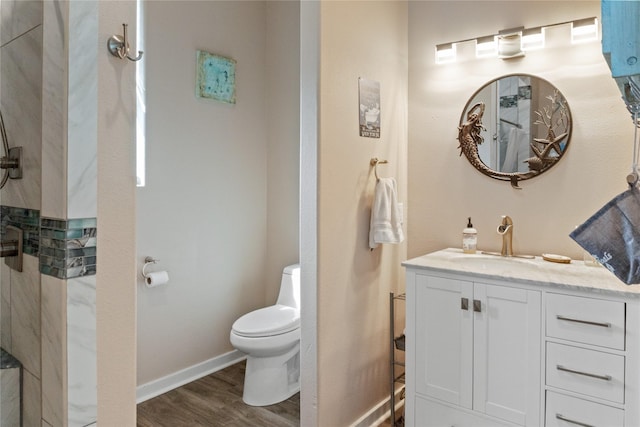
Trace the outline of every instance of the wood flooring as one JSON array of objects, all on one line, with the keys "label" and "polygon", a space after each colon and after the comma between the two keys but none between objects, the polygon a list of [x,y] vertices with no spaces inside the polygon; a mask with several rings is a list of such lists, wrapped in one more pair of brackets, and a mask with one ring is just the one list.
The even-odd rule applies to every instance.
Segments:
[{"label": "wood flooring", "polygon": [[264,407],[253,407],[245,404],[242,400],[245,362],[241,362],[159,396],[141,403],[137,407],[137,427],[299,427],[299,392],[287,400],[278,404]]},{"label": "wood flooring", "polygon": [[[299,392],[287,400],[278,404],[264,407],[253,407],[245,404],[242,399],[245,365],[243,361],[142,403],[137,405],[137,427],[300,427],[300,405]],[[393,423],[388,419],[378,427],[391,427]],[[402,426],[404,423],[398,422],[395,426]]]}]

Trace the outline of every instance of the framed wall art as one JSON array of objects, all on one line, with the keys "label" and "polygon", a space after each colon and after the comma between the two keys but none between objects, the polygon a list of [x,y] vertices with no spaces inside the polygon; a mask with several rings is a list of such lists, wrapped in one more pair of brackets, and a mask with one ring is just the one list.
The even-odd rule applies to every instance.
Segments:
[{"label": "framed wall art", "polygon": [[380,83],[376,81],[359,78],[359,123],[360,137],[380,138]]},{"label": "framed wall art", "polygon": [[197,50],[196,85],[196,97],[211,99],[226,103],[236,104],[236,83],[235,79],[236,61],[232,59],[224,57],[203,51]]}]

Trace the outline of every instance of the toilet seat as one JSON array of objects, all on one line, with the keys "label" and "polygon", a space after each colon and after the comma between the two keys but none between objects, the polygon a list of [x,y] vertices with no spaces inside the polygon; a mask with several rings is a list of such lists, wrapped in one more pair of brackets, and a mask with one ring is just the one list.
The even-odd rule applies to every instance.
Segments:
[{"label": "toilet seat", "polygon": [[232,331],[239,336],[250,337],[265,337],[283,334],[294,330],[300,327],[300,315],[299,310],[283,305],[277,304],[272,306],[259,309],[246,314],[235,321],[232,327]]}]

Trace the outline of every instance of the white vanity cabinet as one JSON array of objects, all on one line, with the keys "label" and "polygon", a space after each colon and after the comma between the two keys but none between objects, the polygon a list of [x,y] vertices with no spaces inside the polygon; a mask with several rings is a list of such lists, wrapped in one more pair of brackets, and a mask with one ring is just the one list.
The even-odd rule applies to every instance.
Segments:
[{"label": "white vanity cabinet", "polygon": [[[539,291],[472,281],[441,275],[430,275],[417,272],[408,272],[408,280],[414,282],[412,304],[415,309],[415,394],[428,397],[494,418],[479,417],[477,421],[470,420],[471,425],[487,425],[488,420],[501,420],[524,426],[538,426],[540,417],[541,296]],[[416,399],[416,411],[423,411],[428,419],[428,402]],[[432,422],[424,420],[414,425],[425,426],[442,426],[441,420],[436,419]]]},{"label": "white vanity cabinet", "polygon": [[580,262],[562,266],[540,260],[513,260],[485,255],[466,255],[456,249],[447,249],[402,263],[406,268],[406,380],[405,425],[409,427],[474,426],[640,427],[640,387],[639,316],[640,286],[626,286],[603,268],[587,267]]}]

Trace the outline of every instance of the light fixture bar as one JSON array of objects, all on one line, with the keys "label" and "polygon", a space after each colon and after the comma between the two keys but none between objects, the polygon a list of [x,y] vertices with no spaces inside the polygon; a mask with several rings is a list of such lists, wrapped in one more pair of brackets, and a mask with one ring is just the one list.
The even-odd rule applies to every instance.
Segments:
[{"label": "light fixture bar", "polygon": [[499,31],[498,35],[491,35],[455,41],[436,45],[435,59],[438,64],[456,62],[456,45],[468,42],[476,42],[476,57],[487,57],[496,55],[500,58],[507,59],[524,56],[525,52],[545,47],[546,28],[571,24],[571,43],[580,43],[598,40],[598,19],[593,17],[572,21],[568,21],[530,28],[518,27]]},{"label": "light fixture bar", "polygon": [[455,62],[456,58],[456,48],[455,43],[448,43],[444,44],[436,45],[436,63],[440,64],[447,63]]},{"label": "light fixture bar", "polygon": [[572,35],[572,43],[580,43],[598,40],[598,22],[597,18],[593,17],[572,22],[571,37]]},{"label": "light fixture bar", "polygon": [[510,59],[524,56],[524,53],[522,49],[522,33],[525,27],[514,28],[500,31],[497,38],[498,44],[498,57],[502,59]]},{"label": "light fixture bar", "polygon": [[543,27],[537,27],[535,28],[527,29],[523,30],[522,37],[522,48],[525,52],[527,51],[544,48],[545,44],[545,31]]},{"label": "light fixture bar", "polygon": [[487,36],[476,39],[476,57],[489,57],[497,55],[497,48],[496,37],[493,35]]}]

